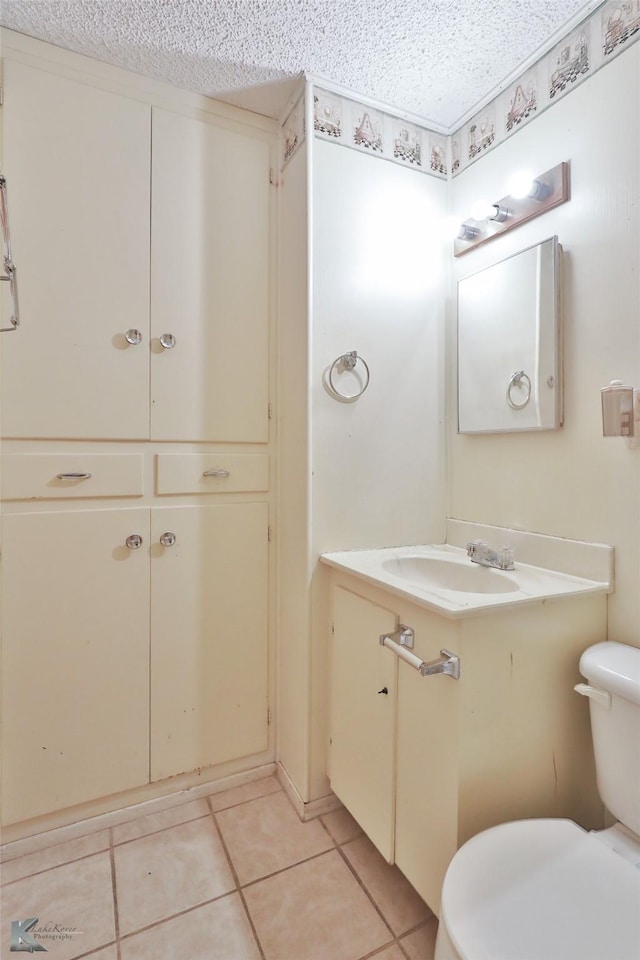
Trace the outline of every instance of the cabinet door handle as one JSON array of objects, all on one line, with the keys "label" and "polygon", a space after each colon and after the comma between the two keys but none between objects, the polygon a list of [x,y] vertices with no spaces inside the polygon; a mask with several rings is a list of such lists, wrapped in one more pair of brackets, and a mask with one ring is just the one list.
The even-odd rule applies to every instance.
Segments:
[{"label": "cabinet door handle", "polygon": [[10,317],[10,327],[0,328],[0,332],[9,332],[15,330],[20,323],[17,272],[17,268],[12,257],[9,222],[6,178],[0,174],[0,225],[2,236],[2,265],[5,272],[0,275],[0,281],[9,282],[9,289],[12,300],[12,311]]},{"label": "cabinet door handle", "polygon": [[89,472],[70,472],[66,473],[58,473],[56,476],[57,479],[64,481],[72,481],[85,480],[91,478],[92,474]]},{"label": "cabinet door handle", "polygon": [[176,339],[174,335],[170,333],[166,333],[161,335],[159,339],[161,346],[165,349],[172,349],[176,344]]},{"label": "cabinet door handle", "polygon": [[125,331],[125,338],[129,344],[134,345],[140,344],[143,338],[141,331],[133,328]]},{"label": "cabinet door handle", "polygon": [[378,694],[381,694],[388,695],[388,689],[385,685],[380,691],[379,689]]},{"label": "cabinet door handle", "polygon": [[175,544],[176,540],[176,535],[172,532],[169,531],[164,533],[160,537],[160,544],[164,547],[169,547]]},{"label": "cabinet door handle", "polygon": [[128,548],[132,550],[137,549],[142,545],[143,540],[142,536],[136,533],[137,534],[132,534],[127,537],[125,543]]},{"label": "cabinet door handle", "polygon": [[203,477],[217,477],[226,478],[230,476],[230,472],[225,469],[210,469],[203,472]]}]

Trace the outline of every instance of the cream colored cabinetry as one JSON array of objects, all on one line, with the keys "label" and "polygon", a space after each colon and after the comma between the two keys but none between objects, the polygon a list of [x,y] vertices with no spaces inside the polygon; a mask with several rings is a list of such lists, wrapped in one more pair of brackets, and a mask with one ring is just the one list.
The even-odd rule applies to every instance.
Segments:
[{"label": "cream colored cabinetry", "polygon": [[[156,108],[153,112],[152,192],[151,379],[151,438],[157,440],[260,442],[268,440],[269,198],[269,143],[230,129]],[[167,349],[161,345],[167,334],[174,336],[175,345]]]},{"label": "cream colored cabinetry", "polygon": [[185,773],[179,785],[187,786],[208,767],[207,779],[271,760],[268,720],[269,668],[269,524],[272,442],[269,420],[270,254],[273,204],[269,172],[274,139],[267,121],[144,81],[13,34],[4,49],[3,168],[9,186],[13,251],[20,273],[21,327],[2,339],[3,653],[3,819],[23,835],[26,821],[82,804],[121,806],[123,793],[146,786],[145,797],[167,791],[157,781]]},{"label": "cream colored cabinetry", "polygon": [[142,508],[18,513],[3,517],[2,630],[3,634],[2,704],[3,818],[5,823],[20,821],[139,785],[148,780],[149,561],[146,549],[128,549],[126,539],[133,534],[141,535],[144,546],[149,543],[149,510]]},{"label": "cream colored cabinetry", "polygon": [[[457,848],[478,831],[508,820],[541,816],[570,817],[589,829],[600,825],[602,812],[593,769],[583,758],[591,755],[588,713],[572,688],[579,679],[578,660],[583,650],[606,635],[606,596],[589,596],[542,602],[473,618],[449,619],[351,577],[332,571],[331,687],[329,772],[332,788],[389,861],[396,863],[430,907],[439,912],[440,892],[446,868]],[[379,636],[400,622],[415,630],[415,654],[424,661],[437,659],[443,647],[461,657],[461,679],[439,676],[426,677],[379,646]],[[378,694],[382,684],[389,689],[389,697]]]},{"label": "cream colored cabinetry", "polygon": [[268,670],[268,506],[264,501],[169,507],[78,510],[10,514],[3,521],[3,811],[6,823],[20,821],[181,773],[261,752],[267,748]]},{"label": "cream colored cabinetry", "polygon": [[331,691],[331,743],[329,772],[332,788],[349,810],[358,810],[360,824],[387,860],[393,862],[394,839],[393,832],[395,800],[394,770],[395,764],[395,726],[397,687],[395,656],[382,646],[371,646],[371,636],[378,632],[393,631],[397,619],[394,614],[338,586],[334,592]]},{"label": "cream colored cabinetry", "polygon": [[[149,316],[149,170],[151,111],[147,104],[6,58],[3,64],[5,100],[2,108],[3,168],[10,194],[12,243],[19,274],[22,323],[20,329],[2,341],[2,433],[4,437],[141,438],[148,436]],[[129,345],[124,334],[132,328],[141,331],[142,343]]]},{"label": "cream colored cabinetry", "polygon": [[4,437],[128,439],[262,443],[268,441],[270,143],[234,123],[178,114],[9,60],[4,71],[3,164],[10,188],[14,246],[20,270],[22,324],[19,337],[7,338],[3,344],[2,378],[3,392],[2,428]]},{"label": "cream colored cabinetry", "polygon": [[265,502],[171,507],[152,509],[151,642],[151,780],[155,780],[263,751],[267,745],[268,666],[267,662],[268,586],[268,508]]}]

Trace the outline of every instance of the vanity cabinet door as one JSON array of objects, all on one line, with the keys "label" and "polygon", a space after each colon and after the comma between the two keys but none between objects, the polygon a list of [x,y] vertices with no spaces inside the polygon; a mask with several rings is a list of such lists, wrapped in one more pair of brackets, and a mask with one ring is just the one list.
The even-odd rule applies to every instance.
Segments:
[{"label": "vanity cabinet door", "polygon": [[[458,776],[460,747],[459,708],[463,681],[440,675],[425,677],[404,662],[398,662],[398,705],[396,795],[396,863],[422,897],[436,912],[439,908],[441,889],[446,869],[458,845]],[[409,621],[415,630],[415,654],[425,661],[437,659],[443,646],[460,653],[460,642],[456,626],[416,608]]]},{"label": "vanity cabinet door", "polygon": [[[148,781],[149,511],[143,508],[13,514],[3,517],[2,696],[3,818],[7,825],[142,785]],[[136,533],[143,539],[138,549],[127,548],[125,540]]]},{"label": "vanity cabinet door", "polygon": [[232,128],[153,108],[152,196],[151,365],[151,438],[157,440],[267,442],[268,431],[270,183],[270,149],[267,141],[236,126]]},{"label": "vanity cabinet door", "polygon": [[[149,196],[150,107],[138,101],[7,59],[3,63],[5,101],[2,108],[3,168],[7,183],[13,256],[18,269],[21,324],[15,332],[2,337],[2,432],[5,437],[132,439],[148,438],[149,304]],[[140,343],[128,343],[125,333],[138,330],[142,338]]]},{"label": "vanity cabinet door", "polygon": [[397,619],[393,613],[340,587],[332,590],[331,697],[329,768],[330,786],[388,862],[394,863],[394,828],[396,693],[396,656],[378,642],[380,634],[394,631]]},{"label": "vanity cabinet door", "polygon": [[261,752],[268,747],[268,505],[264,501],[194,506],[152,508],[151,731],[151,781]]}]

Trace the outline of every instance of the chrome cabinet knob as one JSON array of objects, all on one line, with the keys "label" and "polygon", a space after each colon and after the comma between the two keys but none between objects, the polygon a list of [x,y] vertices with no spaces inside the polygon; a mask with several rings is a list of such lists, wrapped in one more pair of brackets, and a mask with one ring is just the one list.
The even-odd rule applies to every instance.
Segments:
[{"label": "chrome cabinet knob", "polygon": [[130,534],[126,539],[125,543],[128,548],[132,550],[137,549],[142,545],[143,539],[141,535],[137,534]]},{"label": "chrome cabinet knob", "polygon": [[159,339],[161,346],[165,349],[172,349],[176,344],[176,339],[174,335],[169,333],[161,335]]},{"label": "chrome cabinet knob", "polygon": [[140,344],[143,338],[141,331],[132,328],[125,332],[125,338],[129,344],[134,345]]},{"label": "chrome cabinet knob", "polygon": [[164,547],[169,547],[173,545],[176,541],[176,535],[172,532],[169,531],[164,533],[160,537],[160,544]]}]

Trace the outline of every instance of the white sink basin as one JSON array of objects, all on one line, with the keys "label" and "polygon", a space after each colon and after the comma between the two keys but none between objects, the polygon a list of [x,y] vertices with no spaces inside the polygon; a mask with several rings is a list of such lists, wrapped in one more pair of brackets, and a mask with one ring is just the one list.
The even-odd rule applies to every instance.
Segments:
[{"label": "white sink basin", "polygon": [[440,614],[451,617],[467,617],[551,598],[610,591],[612,585],[608,582],[591,580],[520,562],[516,554],[515,570],[507,571],[484,567],[470,561],[464,549],[445,544],[439,544],[323,553],[322,562],[408,599]]},{"label": "white sink basin", "polygon": [[450,560],[418,555],[410,555],[383,560],[381,565],[383,569],[416,585],[468,593],[497,594],[514,592],[520,589],[519,584],[505,572],[479,565],[470,561]]}]

